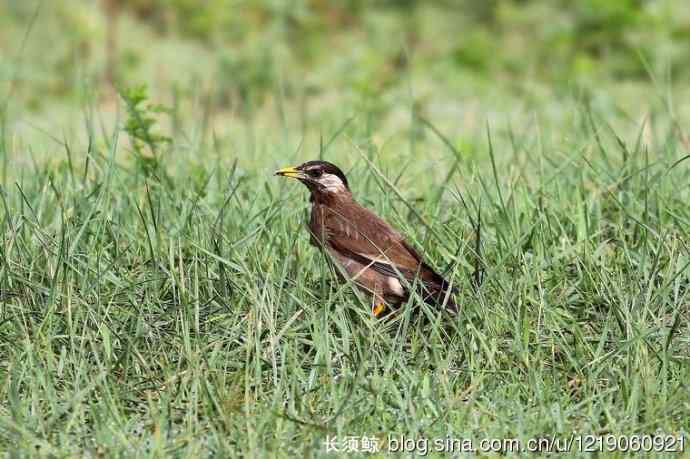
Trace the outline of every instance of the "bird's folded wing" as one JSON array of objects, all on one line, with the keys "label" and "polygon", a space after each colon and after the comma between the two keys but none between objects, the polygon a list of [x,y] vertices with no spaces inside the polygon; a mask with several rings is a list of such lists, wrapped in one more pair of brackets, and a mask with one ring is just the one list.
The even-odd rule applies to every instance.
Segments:
[{"label": "bird's folded wing", "polygon": [[328,244],[335,250],[345,256],[388,276],[402,277],[412,282],[416,276],[424,283],[440,286],[446,282],[428,266],[414,249],[402,239],[401,235],[373,213],[361,207],[357,209],[346,209],[342,212],[333,211],[324,221],[328,235]]}]

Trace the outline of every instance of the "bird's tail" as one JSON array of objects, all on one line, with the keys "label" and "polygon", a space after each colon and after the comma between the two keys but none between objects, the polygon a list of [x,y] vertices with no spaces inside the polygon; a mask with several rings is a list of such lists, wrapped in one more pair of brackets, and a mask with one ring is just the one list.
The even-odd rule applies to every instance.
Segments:
[{"label": "bird's tail", "polygon": [[459,311],[458,306],[454,299],[454,295],[457,293],[457,289],[450,286],[447,281],[444,280],[440,285],[426,286],[423,296],[425,302],[430,305],[444,308],[449,314],[456,315]]}]

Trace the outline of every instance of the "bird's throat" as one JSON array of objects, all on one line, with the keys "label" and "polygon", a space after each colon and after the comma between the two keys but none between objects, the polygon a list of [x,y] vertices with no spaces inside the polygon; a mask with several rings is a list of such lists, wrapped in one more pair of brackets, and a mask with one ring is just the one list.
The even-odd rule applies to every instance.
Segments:
[{"label": "bird's throat", "polygon": [[346,189],[335,192],[329,191],[328,190],[312,189],[310,196],[310,202],[314,204],[320,204],[332,206],[349,202],[353,200],[351,193]]}]

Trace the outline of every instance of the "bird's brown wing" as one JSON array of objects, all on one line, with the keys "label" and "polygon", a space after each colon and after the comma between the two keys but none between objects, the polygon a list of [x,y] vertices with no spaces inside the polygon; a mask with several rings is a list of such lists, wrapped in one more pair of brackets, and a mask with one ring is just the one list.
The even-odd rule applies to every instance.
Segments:
[{"label": "bird's brown wing", "polygon": [[426,285],[435,289],[443,289],[448,283],[422,260],[421,256],[406,242],[398,232],[372,212],[354,203],[346,206],[334,206],[329,208],[324,213],[322,223],[327,234],[327,244],[343,255],[371,268],[382,274],[398,278],[402,276],[410,283],[417,277]]}]

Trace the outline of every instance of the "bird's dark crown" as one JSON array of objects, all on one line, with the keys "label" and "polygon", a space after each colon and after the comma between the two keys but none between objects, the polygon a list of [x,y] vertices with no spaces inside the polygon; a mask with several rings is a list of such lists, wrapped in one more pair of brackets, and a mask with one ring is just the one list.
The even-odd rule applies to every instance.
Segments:
[{"label": "bird's dark crown", "polygon": [[313,176],[317,177],[322,174],[331,174],[339,177],[347,189],[349,190],[349,186],[348,181],[344,173],[336,166],[330,162],[318,160],[311,160],[313,161],[308,161],[296,167],[295,169],[303,172],[309,175],[316,174]]}]

